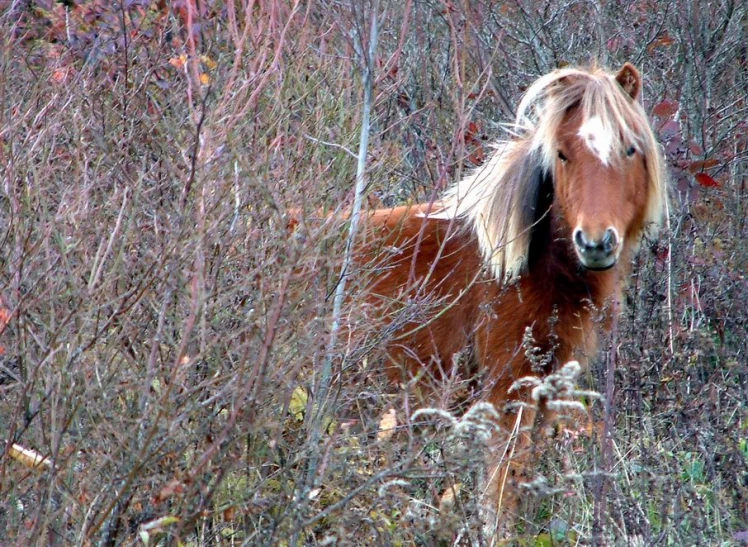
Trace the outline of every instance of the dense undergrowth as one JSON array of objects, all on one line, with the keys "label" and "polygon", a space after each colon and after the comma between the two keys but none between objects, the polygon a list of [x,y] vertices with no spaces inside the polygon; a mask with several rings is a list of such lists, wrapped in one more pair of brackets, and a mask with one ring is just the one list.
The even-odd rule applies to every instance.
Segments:
[{"label": "dense undergrowth", "polygon": [[[390,386],[382,377],[381,328],[367,317],[354,281],[343,309],[344,334],[329,348],[333,294],[345,241],[345,226],[319,221],[321,213],[351,207],[362,111],[361,71],[371,10],[369,3],[319,1],[193,2],[0,2],[0,440],[0,536],[10,544],[96,544],[399,545],[482,544],[478,505],[487,409],[453,412],[455,400],[470,400],[471,385],[446,382],[430,412],[419,412],[413,386]],[[374,208],[430,198],[490,154],[490,141],[502,135],[523,89],[542,73],[567,64],[638,65],[645,77],[644,101],[667,155],[673,187],[668,230],[639,255],[616,337],[580,381],[601,392],[611,360],[616,366],[614,461],[603,463],[595,427],[579,417],[561,430],[538,468],[536,505],[513,539],[519,544],[730,545],[748,531],[748,276],[748,182],[748,9],[738,2],[543,2],[382,2],[376,59],[366,205]],[[14,444],[48,458],[36,469],[14,453]],[[588,399],[592,423],[602,413],[602,402]],[[332,359],[332,378],[320,378],[326,359]],[[289,210],[302,223],[289,231]],[[322,384],[330,386],[325,402],[318,399]],[[600,476],[611,476],[601,495]]]}]

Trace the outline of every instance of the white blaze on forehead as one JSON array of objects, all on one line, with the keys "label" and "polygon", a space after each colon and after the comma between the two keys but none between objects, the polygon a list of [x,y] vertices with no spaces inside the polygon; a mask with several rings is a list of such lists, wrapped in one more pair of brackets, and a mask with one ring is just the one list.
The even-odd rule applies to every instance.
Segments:
[{"label": "white blaze on forehead", "polygon": [[607,164],[610,156],[614,138],[610,128],[606,127],[598,116],[594,116],[587,120],[579,129],[579,135],[593,152],[598,155],[603,164]]}]

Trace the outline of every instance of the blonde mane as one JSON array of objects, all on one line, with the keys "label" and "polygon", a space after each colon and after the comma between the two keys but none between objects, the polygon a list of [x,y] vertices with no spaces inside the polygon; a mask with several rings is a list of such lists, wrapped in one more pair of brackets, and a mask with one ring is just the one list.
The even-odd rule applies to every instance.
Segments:
[{"label": "blonde mane", "polygon": [[509,281],[517,277],[526,269],[532,228],[540,185],[544,177],[552,177],[557,153],[556,135],[567,111],[578,105],[584,123],[595,117],[612,137],[612,149],[621,150],[633,142],[645,156],[649,181],[649,197],[645,215],[645,229],[634,241],[636,247],[647,232],[654,233],[661,224],[666,204],[666,182],[664,165],[656,140],[642,106],[622,89],[614,75],[599,69],[587,70],[567,68],[555,71],[538,79],[526,92],[519,105],[512,138],[495,143],[495,153],[485,164],[451,187],[444,196],[440,209],[428,216],[439,218],[464,217],[475,232],[483,256],[492,273],[498,280]]}]

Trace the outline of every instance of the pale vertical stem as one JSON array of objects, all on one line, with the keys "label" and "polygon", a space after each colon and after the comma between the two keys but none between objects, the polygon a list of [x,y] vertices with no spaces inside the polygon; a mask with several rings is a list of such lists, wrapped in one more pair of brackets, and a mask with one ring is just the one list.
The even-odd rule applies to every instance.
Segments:
[{"label": "pale vertical stem", "polygon": [[311,421],[310,442],[311,451],[309,459],[306,478],[301,490],[301,499],[306,499],[315,482],[319,459],[319,453],[317,449],[329,411],[327,404],[332,380],[332,371],[340,325],[348,275],[353,261],[355,242],[359,226],[366,183],[366,159],[368,147],[373,90],[374,61],[378,31],[377,17],[379,0],[372,0],[370,15],[370,30],[368,40],[368,51],[365,47],[363,33],[359,34],[359,41],[353,43],[361,60],[364,91],[362,118],[354,199],[339,281],[336,287],[333,304],[331,328],[315,400],[317,406]]},{"label": "pale vertical stem", "polygon": [[334,300],[331,330],[328,342],[326,356],[320,376],[320,386],[317,399],[320,406],[324,405],[329,391],[332,369],[332,363],[339,331],[348,273],[352,263],[355,242],[360,221],[361,211],[365,191],[366,175],[366,159],[368,147],[373,88],[373,66],[376,47],[378,29],[377,22],[378,0],[373,0],[371,10],[371,22],[368,47],[368,51],[364,53],[364,44],[360,43],[358,50],[362,60],[364,95],[362,119],[353,207],[351,212],[349,228],[339,282],[336,288]]},{"label": "pale vertical stem", "polygon": [[667,256],[666,260],[667,270],[667,299],[668,329],[669,347],[671,358],[674,354],[674,327],[672,297],[672,235],[670,219],[669,201],[666,196],[665,203],[665,218],[667,233]]},{"label": "pale vertical stem", "polygon": [[[593,545],[604,545],[604,519],[608,509],[607,496],[607,489],[612,463],[613,434],[615,423],[615,376],[617,361],[617,352],[618,340],[617,336],[618,322],[618,317],[620,313],[620,299],[623,294],[615,294],[611,308],[612,317],[611,328],[610,352],[606,361],[606,375],[604,413],[603,434],[601,450],[601,463],[598,472],[597,485],[593,511],[593,528],[592,533]],[[620,278],[617,283],[621,282]]]}]

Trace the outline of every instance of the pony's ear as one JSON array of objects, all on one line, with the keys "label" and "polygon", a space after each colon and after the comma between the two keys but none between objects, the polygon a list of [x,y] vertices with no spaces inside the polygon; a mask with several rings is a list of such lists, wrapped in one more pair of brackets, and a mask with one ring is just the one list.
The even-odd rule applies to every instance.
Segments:
[{"label": "pony's ear", "polygon": [[616,80],[626,93],[634,100],[638,100],[642,86],[642,81],[640,73],[633,65],[627,62],[622,67],[616,75]]}]

